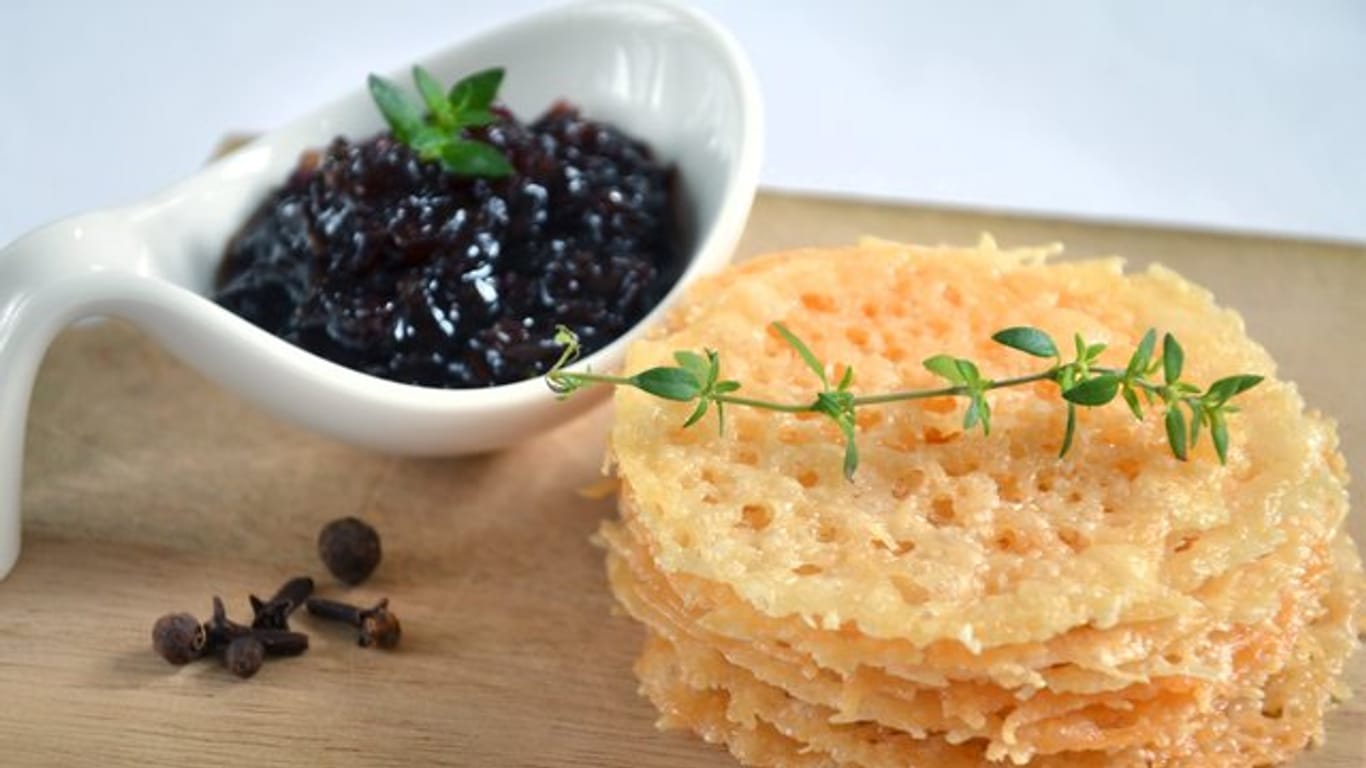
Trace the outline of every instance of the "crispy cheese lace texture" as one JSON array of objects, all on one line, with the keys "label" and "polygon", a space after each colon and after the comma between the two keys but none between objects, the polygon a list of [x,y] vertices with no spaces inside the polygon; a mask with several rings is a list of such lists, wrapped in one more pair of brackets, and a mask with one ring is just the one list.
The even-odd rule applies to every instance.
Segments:
[{"label": "crispy cheese lace texture", "polygon": [[627,371],[670,363],[673,350],[714,348],[748,395],[797,402],[811,393],[811,373],[768,324],[784,322],[823,359],[853,365],[858,393],[934,386],[920,360],[940,351],[977,360],[987,375],[1004,378],[1031,372],[1037,362],[988,341],[1000,327],[1030,324],[1063,339],[1075,333],[1112,345],[1102,363],[1118,367],[1150,326],[1170,331],[1186,344],[1188,378],[1206,383],[1235,370],[1266,375],[1266,383],[1243,396],[1226,467],[1205,441],[1185,463],[1170,456],[1160,418],[1138,422],[1122,407],[1086,410],[1070,456],[1057,460],[1066,410],[1048,383],[993,392],[992,436],[962,434],[960,400],[928,400],[860,410],[861,466],[852,483],[841,476],[841,442],[835,427],[817,416],[732,409],[724,436],[703,426],[681,429],[690,406],[619,389],[610,449],[622,484],[620,518],[602,528],[612,586],[624,608],[651,630],[637,673],[668,725],[690,728],[754,765],[1258,765],[1286,759],[1316,739],[1355,640],[1363,581],[1355,547],[1344,531],[1346,473],[1331,422],[1306,410],[1293,384],[1277,380],[1268,353],[1246,337],[1239,316],[1215,306],[1210,295],[1161,267],[1126,276],[1118,260],[1048,263],[1049,249],[1002,251],[987,239],[977,249],[921,248],[872,241],[847,249],[797,251],[754,260],[704,283],[660,332],[629,350]]}]

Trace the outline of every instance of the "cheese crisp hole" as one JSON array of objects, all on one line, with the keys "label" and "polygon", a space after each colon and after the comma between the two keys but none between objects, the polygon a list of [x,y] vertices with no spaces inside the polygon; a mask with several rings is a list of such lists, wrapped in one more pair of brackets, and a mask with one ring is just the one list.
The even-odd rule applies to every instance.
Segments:
[{"label": "cheese crisp hole", "polygon": [[922,470],[914,469],[897,477],[893,482],[891,492],[894,499],[903,500],[921,488],[924,484],[925,474]]},{"label": "cheese crisp hole", "polygon": [[701,499],[702,503],[711,506],[716,505],[720,498],[724,494],[719,486],[718,478],[715,472],[708,468],[704,468],[700,474],[700,482],[705,488]]},{"label": "cheese crisp hole", "polygon": [[1063,528],[1058,531],[1058,538],[1074,552],[1079,553],[1087,547],[1088,543],[1083,535],[1074,529],[1070,528]]},{"label": "cheese crisp hole", "polygon": [[835,311],[838,305],[836,301],[829,295],[823,294],[806,293],[801,296],[801,302],[804,307],[812,312],[823,313],[829,313]]},{"label": "cheese crisp hole", "polygon": [[1025,496],[1021,488],[1017,477],[1010,475],[995,478],[999,497],[1005,502],[1016,503],[1024,501]]},{"label": "cheese crisp hole", "polygon": [[820,574],[824,571],[819,565],[811,564],[803,564],[792,569],[793,573],[799,576],[807,576]]},{"label": "cheese crisp hole", "polygon": [[979,468],[978,463],[970,457],[956,456],[945,457],[942,466],[947,477],[953,478],[962,477],[976,472]]},{"label": "cheese crisp hole", "polygon": [[869,343],[870,337],[866,329],[858,327],[851,327],[846,330],[845,335],[847,340],[852,344],[862,350],[866,350]]},{"label": "cheese crisp hole", "polygon": [[859,429],[870,430],[881,424],[884,418],[884,411],[876,409],[859,411],[856,415],[856,423]]},{"label": "cheese crisp hole", "polygon": [[[959,407],[956,399],[949,397],[937,397],[919,401],[921,409],[930,412],[944,414],[953,412]],[[939,430],[932,428],[928,428],[925,433],[932,431],[939,435]]]},{"label": "cheese crisp hole", "polygon": [[733,458],[736,463],[748,466],[755,467],[759,465],[759,455],[757,450],[749,446],[744,446],[737,449],[733,452]]},{"label": "cheese crisp hole", "polygon": [[1115,464],[1115,468],[1129,480],[1134,480],[1139,474],[1141,466],[1141,462],[1136,458],[1129,457],[1118,460]]},{"label": "cheese crisp hole", "polygon": [[736,434],[736,442],[741,443],[745,443],[758,442],[764,435],[765,427],[758,423],[752,420],[737,421]]},{"label": "cheese crisp hole", "polygon": [[1172,550],[1175,553],[1186,552],[1201,538],[1197,535],[1191,534],[1182,536],[1180,540],[1175,545]]},{"label": "cheese crisp hole", "polygon": [[929,522],[936,527],[941,527],[953,523],[955,518],[954,501],[950,498],[941,496],[934,499],[928,517]]},{"label": "cheese crisp hole", "polygon": [[871,541],[872,547],[890,552],[895,555],[900,556],[908,554],[916,548],[914,541],[904,540],[896,540],[890,545],[881,539]]},{"label": "cheese crisp hole", "polygon": [[889,577],[891,582],[903,601],[909,604],[921,604],[927,601],[930,595],[929,591],[906,574],[894,573]]},{"label": "cheese crisp hole", "polygon": [[993,543],[997,549],[1003,552],[1013,552],[1018,550],[1021,544],[1021,540],[1015,531],[1008,529],[999,534],[995,539]]},{"label": "cheese crisp hole", "polygon": [[925,443],[934,444],[945,444],[957,439],[961,433],[955,432],[947,434],[934,427],[929,427],[923,430],[922,437]]},{"label": "cheese crisp hole", "polygon": [[756,504],[746,504],[741,511],[741,521],[740,525],[755,531],[762,531],[769,526],[773,518],[772,512],[764,506]]},{"label": "cheese crisp hole", "polygon": [[815,470],[808,468],[804,468],[797,473],[796,478],[800,485],[806,488],[812,488],[819,484],[820,480],[820,475]]}]

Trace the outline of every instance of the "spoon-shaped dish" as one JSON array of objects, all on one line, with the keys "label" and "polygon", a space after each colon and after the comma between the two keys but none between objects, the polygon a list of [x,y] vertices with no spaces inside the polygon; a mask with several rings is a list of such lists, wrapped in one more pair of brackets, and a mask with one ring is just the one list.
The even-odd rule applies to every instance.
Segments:
[{"label": "spoon-shaped dish", "polygon": [[[62,328],[85,315],[126,317],[201,373],[283,418],[356,444],[403,454],[455,454],[495,449],[546,429],[584,410],[592,397],[559,404],[539,379],[478,390],[438,390],[393,383],[340,367],[270,335],[206,299],[227,238],[272,188],[282,183],[304,149],[323,145],[337,135],[365,138],[385,127],[367,92],[363,88],[249,144],[169,189],[134,205],[82,215],[33,231],[0,251],[0,579],[7,575],[18,557],[21,531],[21,470],[26,412],[36,371],[47,346]],[[613,123],[650,143],[661,158],[677,165],[681,179],[688,265],[667,299],[633,329],[583,362],[601,370],[617,366],[625,346],[689,283],[725,265],[736,245],[753,199],[762,149],[761,105],[755,78],[736,41],[712,21],[690,10],[657,1],[599,0],[544,11],[418,61],[444,82],[492,65],[508,69],[501,99],[522,117],[534,116],[561,97],[578,104],[589,117]],[[406,70],[391,77],[406,83]]]}]

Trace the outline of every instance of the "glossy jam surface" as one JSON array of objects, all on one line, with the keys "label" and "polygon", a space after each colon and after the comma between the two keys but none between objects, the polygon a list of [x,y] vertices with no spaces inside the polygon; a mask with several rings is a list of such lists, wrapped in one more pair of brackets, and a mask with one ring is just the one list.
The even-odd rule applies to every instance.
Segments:
[{"label": "glossy jam surface", "polygon": [[504,179],[460,178],[421,158],[386,133],[359,144],[338,137],[323,151],[306,154],[284,185],[263,202],[229,243],[215,282],[215,301],[271,333],[339,364],[390,380],[432,387],[463,388],[514,382],[543,374],[560,353],[552,340],[558,323],[577,331],[587,352],[603,347],[634,324],[667,292],[680,271],[673,170],[655,161],[648,147],[611,127],[584,119],[571,106],[560,104],[529,126],[501,111],[499,122],[466,134],[501,148],[517,171]]}]

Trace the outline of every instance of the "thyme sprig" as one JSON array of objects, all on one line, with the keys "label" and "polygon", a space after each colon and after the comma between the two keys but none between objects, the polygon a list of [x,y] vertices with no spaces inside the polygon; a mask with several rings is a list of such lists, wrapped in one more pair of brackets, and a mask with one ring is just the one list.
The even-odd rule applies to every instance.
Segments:
[{"label": "thyme sprig", "polygon": [[428,111],[424,112],[397,85],[373,73],[368,77],[368,86],[373,100],[388,124],[394,137],[414,150],[423,160],[440,162],[450,173],[468,176],[501,177],[513,173],[513,167],[500,150],[490,144],[464,137],[464,129],[488,125],[498,119],[491,109],[504,75],[504,69],[494,68],[480,71],[461,79],[447,92],[431,74],[421,67],[413,67],[413,81]]},{"label": "thyme sprig", "polygon": [[1169,447],[1176,458],[1185,462],[1203,430],[1207,430],[1220,463],[1226,463],[1229,438],[1227,416],[1239,410],[1230,401],[1263,381],[1259,375],[1237,374],[1221,378],[1204,390],[1184,378],[1184,349],[1170,333],[1163,335],[1159,352],[1156,330],[1148,330],[1122,369],[1097,364],[1108,345],[1088,342],[1079,334],[1074,335],[1072,357],[1066,360],[1053,339],[1041,329],[1021,326],[1004,329],[991,336],[995,342],[1037,358],[1052,360],[1051,366],[1032,374],[995,380],[984,377],[973,361],[939,353],[922,361],[926,369],[946,382],[944,387],[857,396],[852,390],[854,370],[847,366],[833,385],[826,371],[831,370],[802,340],[779,322],[771,326],[815,374],[821,387],[811,400],[792,404],[740,396],[741,383],[721,377],[719,354],[714,350],[674,352],[675,366],[657,366],[626,377],[566,368],[580,357],[579,339],[568,329],[560,326],[555,337],[563,353],[545,377],[548,386],[563,398],[589,385],[628,386],[667,400],[697,403],[683,427],[698,423],[714,405],[722,432],[725,406],[741,406],[787,413],[816,413],[831,419],[843,435],[845,446],[843,467],[845,478],[852,478],[859,464],[855,419],[858,408],[939,397],[964,397],[968,403],[962,421],[965,432],[979,426],[985,435],[990,435],[992,412],[987,392],[1039,382],[1056,383],[1067,408],[1066,424],[1059,457],[1066,456],[1074,442],[1078,407],[1101,407],[1121,397],[1137,420],[1143,421],[1146,408],[1162,410]]}]

